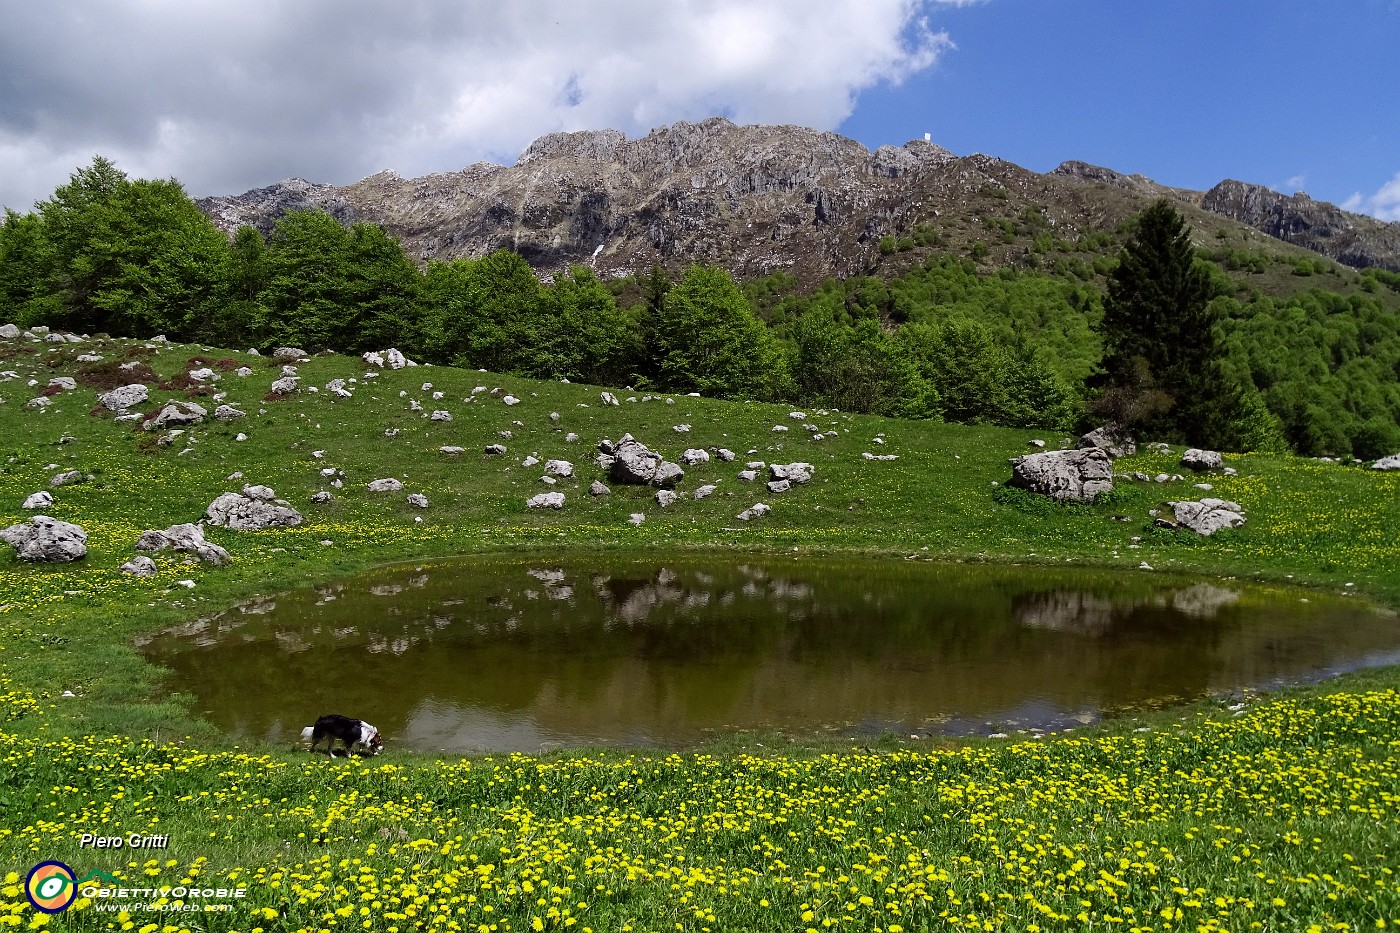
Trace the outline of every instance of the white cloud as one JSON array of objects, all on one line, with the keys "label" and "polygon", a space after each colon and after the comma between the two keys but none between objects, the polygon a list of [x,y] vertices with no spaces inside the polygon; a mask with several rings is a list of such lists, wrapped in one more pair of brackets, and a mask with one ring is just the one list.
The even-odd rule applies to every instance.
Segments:
[{"label": "white cloud", "polygon": [[1360,192],[1356,192],[1341,205],[1346,210],[1370,215],[1384,221],[1400,221],[1400,172],[1398,172],[1373,195],[1363,196]]},{"label": "white cloud", "polygon": [[1306,183],[1306,176],[1300,173],[1292,176],[1282,183],[1280,190],[1294,192],[1303,188]]},{"label": "white cloud", "polygon": [[59,4],[0,0],[0,87],[0,203],[25,209],[97,152],[112,157],[131,175],[180,178],[193,194],[232,193],[294,175],[341,184],[386,167],[410,175],[458,168],[481,159],[511,161],[531,140],[550,131],[613,127],[634,136],[660,124],[721,114],[738,122],[797,123],[830,130],[841,123],[866,88],[900,81],[933,65],[952,42],[927,24],[927,13],[970,0],[549,0],[403,0],[391,6],[370,0],[203,0],[76,0]]}]

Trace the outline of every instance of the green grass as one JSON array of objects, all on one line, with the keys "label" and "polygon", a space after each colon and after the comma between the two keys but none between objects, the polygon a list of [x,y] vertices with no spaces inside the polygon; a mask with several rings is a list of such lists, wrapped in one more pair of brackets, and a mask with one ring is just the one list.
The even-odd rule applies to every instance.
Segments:
[{"label": "green grass", "polygon": [[[32,922],[18,883],[44,857],[175,885],[187,877],[248,884],[250,898],[227,913],[130,917],[198,929],[417,929],[534,928],[613,930],[854,929],[1246,929],[1371,928],[1400,920],[1395,875],[1400,673],[1382,669],[1258,702],[1237,716],[1213,702],[1126,718],[1080,737],[946,747],[886,740],[871,750],[737,735],[699,752],[597,751],[465,760],[394,755],[371,763],[315,760],[282,749],[240,748],[192,715],[187,697],[163,695],[159,674],[133,647],[133,638],[238,600],[395,561],[529,548],[833,552],[925,559],[1077,563],[1279,581],[1351,592],[1400,607],[1400,478],[1276,455],[1227,457],[1239,476],[1210,478],[1215,495],[1242,503],[1250,522],[1209,539],[1152,529],[1149,509],[1200,493],[1186,482],[1120,485],[1108,502],[1067,508],[1000,491],[1008,466],[1037,432],[928,424],[807,410],[811,422],[838,435],[815,444],[785,407],[668,396],[604,407],[597,388],[430,367],[391,372],[357,386],[352,400],[319,393],[263,402],[276,367],[226,351],[168,347],[147,360],[163,378],[179,374],[193,354],[253,365],[255,376],[224,375],[216,387],[250,417],[227,425],[199,425],[168,448],[92,409],[95,389],[59,393],[44,413],[22,408],[54,375],[74,373],[82,351],[121,359],[132,341],[91,342],[73,347],[0,343],[0,368],[22,376],[0,386],[0,527],[26,518],[19,503],[61,468],[92,473],[92,482],[56,490],[51,515],[87,528],[89,556],[75,565],[34,568],[0,555],[0,759],[0,873],[0,924]],[[208,530],[235,558],[227,569],[185,566],[164,552],[159,576],[142,581],[117,572],[141,530],[197,519],[214,496],[246,482],[268,484],[308,516],[301,528],[249,533]],[[596,441],[628,432],[674,460],[685,447],[730,447],[740,462],[689,469],[682,491],[717,481],[716,495],[659,509],[647,491],[614,485],[611,497],[588,497]],[[816,481],[777,497],[734,476],[745,460],[814,462]],[[575,463],[562,512],[526,510],[543,470],[518,465],[528,453]],[[173,848],[157,853],[78,851],[81,832],[169,832]],[[364,375],[360,361],[326,355],[302,366],[303,386]],[[1118,462],[1119,472],[1177,473],[1176,456],[1144,454]],[[342,469],[346,485],[327,506],[310,505],[324,466]],[[54,922],[84,930],[124,924],[88,908]],[[386,474],[403,479],[405,493],[375,496],[363,484]],[[734,516],[759,500],[774,510],[749,524]],[[478,384],[520,397],[513,408],[486,392],[465,403]],[[426,512],[405,504],[409,491],[429,496]],[[864,461],[861,452],[898,454],[893,462]],[[454,414],[450,425],[426,418],[437,407]],[[510,448],[503,458],[481,453],[493,441]]]}]

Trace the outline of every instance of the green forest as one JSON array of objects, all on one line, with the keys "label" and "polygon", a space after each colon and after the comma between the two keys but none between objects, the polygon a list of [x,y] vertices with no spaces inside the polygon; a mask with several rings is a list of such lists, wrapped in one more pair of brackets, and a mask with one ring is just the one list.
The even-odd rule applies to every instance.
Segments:
[{"label": "green forest", "polygon": [[[986,272],[969,256],[929,250],[895,275],[832,279],[806,290],[782,273],[739,284],[723,269],[705,265],[605,282],[583,265],[543,283],[523,258],[509,251],[418,267],[378,225],[342,225],[324,212],[290,212],[267,236],[248,226],[227,237],[202,214],[177,181],[132,179],[100,156],[27,214],[8,210],[0,230],[0,321],[116,336],[154,337],[222,346],[361,352],[395,346],[416,360],[527,376],[737,399],[789,402],[913,419],[1073,430],[1111,419],[1147,437],[1233,450],[1290,450],[1303,455],[1372,459],[1400,451],[1400,275],[1366,269],[1348,295],[1306,285],[1329,264],[1290,260],[1299,287],[1287,295],[1267,295],[1248,283],[1272,261],[1237,249],[1204,250],[1191,246],[1185,221],[1165,202],[1152,206],[1124,230],[1094,234],[1110,251],[1094,262],[1043,262]],[[913,248],[914,240],[881,242],[882,254]]]}]

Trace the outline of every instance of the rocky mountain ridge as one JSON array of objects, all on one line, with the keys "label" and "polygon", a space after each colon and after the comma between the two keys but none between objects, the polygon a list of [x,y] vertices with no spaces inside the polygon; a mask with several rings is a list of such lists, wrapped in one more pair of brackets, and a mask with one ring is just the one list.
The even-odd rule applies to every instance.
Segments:
[{"label": "rocky mountain ridge", "polygon": [[[921,232],[932,239],[976,235],[991,217],[1035,215],[1062,240],[1112,228],[1160,196],[1178,200],[1199,234],[1234,229],[1237,222],[1351,265],[1400,269],[1400,224],[1384,224],[1296,194],[1290,198],[1259,187],[1228,181],[1205,193],[1168,188],[1146,179],[1071,161],[1044,175],[980,153],[962,158],[925,140],[870,150],[850,138],[796,126],[738,125],[715,117],[700,123],[675,123],[633,140],[614,130],[549,134],[530,144],[512,167],[480,162],[458,171],[407,179],[385,171],[342,188],[293,179],[237,196],[204,198],[197,203],[224,231],[249,223],[268,233],[277,218],[294,209],[322,208],[344,223],[369,220],[386,228],[419,261],[483,256],[499,248],[516,250],[544,275],[578,263],[590,264],[603,277],[699,262],[723,265],[742,278],[786,270],[804,282],[868,272],[881,258],[880,240]],[[990,260],[1015,260],[992,252]]]}]

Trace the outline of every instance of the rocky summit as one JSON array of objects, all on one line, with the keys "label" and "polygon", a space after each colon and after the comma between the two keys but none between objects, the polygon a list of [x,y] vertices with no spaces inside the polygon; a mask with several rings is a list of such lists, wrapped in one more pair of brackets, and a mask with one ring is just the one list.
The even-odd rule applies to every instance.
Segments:
[{"label": "rocky summit", "polygon": [[739,125],[715,117],[699,123],[677,122],[632,141],[615,129],[551,134],[534,141],[511,167],[482,162],[454,171],[407,180],[388,170],[341,188],[294,179],[238,195],[202,199],[199,207],[228,233],[247,223],[269,233],[276,220],[293,209],[322,209],[343,223],[372,221],[400,239],[409,255],[421,262],[483,256],[500,248],[515,250],[544,275],[582,263],[609,277],[698,262],[724,266],[741,278],[782,271],[807,282],[868,272],[880,260],[880,239],[975,224],[991,206],[1009,218],[1034,210],[1062,238],[1114,227],[1161,196],[1175,199],[1198,230],[1213,232],[1243,224],[1350,265],[1400,269],[1400,227],[1293,196],[1228,181],[1207,193],[1170,188],[1143,178],[1071,161],[1044,175],[986,155],[960,156],[923,139],[871,151],[850,138],[795,126]]}]

